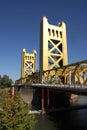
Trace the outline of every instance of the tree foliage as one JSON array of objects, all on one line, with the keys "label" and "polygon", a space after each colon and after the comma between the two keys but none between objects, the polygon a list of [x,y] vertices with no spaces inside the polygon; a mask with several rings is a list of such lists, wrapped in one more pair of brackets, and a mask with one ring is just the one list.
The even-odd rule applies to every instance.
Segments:
[{"label": "tree foliage", "polygon": [[0,87],[5,88],[5,87],[9,87],[12,83],[12,79],[10,79],[8,75],[5,75],[1,76],[0,74]]},{"label": "tree foliage", "polygon": [[2,91],[0,94],[1,95],[0,100],[0,130],[31,130],[35,124],[35,117],[32,115],[28,115],[29,108],[28,107],[23,101],[20,96],[19,94],[14,95],[14,97],[10,98],[9,93],[6,91]]}]

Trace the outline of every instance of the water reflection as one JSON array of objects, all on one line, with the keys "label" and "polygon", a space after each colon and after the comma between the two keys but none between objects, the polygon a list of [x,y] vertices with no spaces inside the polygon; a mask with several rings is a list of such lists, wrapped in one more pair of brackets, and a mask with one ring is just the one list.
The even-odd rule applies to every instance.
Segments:
[{"label": "water reflection", "polygon": [[82,109],[80,110],[69,111],[65,111],[61,112],[63,111],[55,113],[54,113],[50,115],[52,118],[51,117],[52,121],[57,125],[55,126],[61,130],[80,130],[78,129],[82,130],[80,129],[85,130],[87,130],[87,110],[86,109]]},{"label": "water reflection", "polygon": [[[87,130],[87,109],[85,108],[86,109],[71,110],[67,110],[67,111],[65,110],[53,113],[48,114],[43,116],[39,115],[36,116],[36,117],[38,121],[37,125],[35,126],[34,130]],[[87,104],[87,97],[81,96],[79,96],[79,99],[77,105],[83,105]]]}]

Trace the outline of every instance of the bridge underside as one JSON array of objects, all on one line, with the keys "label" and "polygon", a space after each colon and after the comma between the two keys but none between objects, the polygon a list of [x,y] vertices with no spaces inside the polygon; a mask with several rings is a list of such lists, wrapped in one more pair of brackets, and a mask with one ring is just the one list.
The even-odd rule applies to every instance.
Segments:
[{"label": "bridge underside", "polygon": [[[55,92],[55,88],[57,90],[57,85],[56,87],[50,86],[48,89],[47,85],[44,86],[43,84],[42,87],[44,89],[41,89],[41,83],[37,88],[37,85],[34,87],[33,88],[34,84],[30,87],[29,87],[28,83],[27,86],[22,86],[20,93],[22,98],[23,98],[23,99],[28,105],[31,104],[37,108],[38,110],[38,108],[42,110],[43,111],[41,111],[43,115],[45,110],[45,112],[50,112],[50,111],[52,112],[57,110],[61,110],[65,108],[66,109],[70,108],[70,106],[73,106],[73,108],[77,106],[76,105],[78,101],[78,96],[74,94],[71,93],[81,94],[77,90],[73,89],[75,90],[72,89],[67,91],[66,90],[63,86],[63,88],[59,88],[57,92],[56,90]],[[85,91],[81,92],[84,93],[84,92]],[[86,93],[87,95],[87,92]]]}]

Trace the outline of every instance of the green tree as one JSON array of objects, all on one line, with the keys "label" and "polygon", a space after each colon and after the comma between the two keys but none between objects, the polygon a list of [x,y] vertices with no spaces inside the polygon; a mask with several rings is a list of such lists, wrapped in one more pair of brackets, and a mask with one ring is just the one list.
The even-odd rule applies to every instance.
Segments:
[{"label": "green tree", "polygon": [[19,94],[16,94],[14,97],[10,98],[9,93],[8,94],[6,90],[5,92],[1,92],[0,105],[0,130],[30,130],[34,127],[35,123],[35,119],[34,115],[28,115],[29,108],[28,107],[23,101],[20,96]]},{"label": "green tree", "polygon": [[12,83],[12,79],[10,79],[8,75],[3,75],[3,77],[0,76],[0,87],[4,87],[2,88],[6,87],[9,87]]}]

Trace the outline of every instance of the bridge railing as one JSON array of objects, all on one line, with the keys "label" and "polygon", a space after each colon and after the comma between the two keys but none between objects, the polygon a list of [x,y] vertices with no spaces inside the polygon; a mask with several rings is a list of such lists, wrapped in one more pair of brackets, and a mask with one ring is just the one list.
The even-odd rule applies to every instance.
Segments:
[{"label": "bridge railing", "polygon": [[[48,70],[47,71],[43,71],[43,76],[42,74],[43,79],[43,83],[48,84],[87,84],[87,60],[86,60],[84,61],[83,61],[72,64],[60,67],[60,68]],[[32,73],[32,75],[30,75],[27,77],[21,78],[17,80],[16,79],[16,84],[20,84],[21,82],[21,84],[28,83],[40,83],[40,73],[38,72],[34,72],[36,73]]]},{"label": "bridge railing", "polygon": [[84,61],[80,62],[79,62],[69,65],[64,66],[57,69],[53,69],[49,70],[43,72],[43,79],[44,83],[47,82],[47,83],[51,83],[51,82],[56,84],[60,83],[58,84],[87,84],[87,60]]},{"label": "bridge railing", "polygon": [[15,84],[19,84],[32,83],[40,83],[40,73],[38,72],[34,72],[36,73],[31,73],[33,74],[26,77],[21,78],[15,81]]}]

